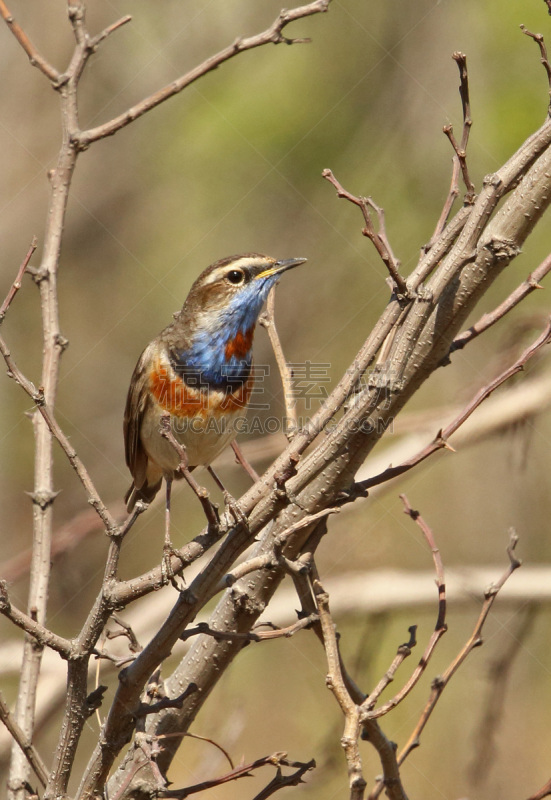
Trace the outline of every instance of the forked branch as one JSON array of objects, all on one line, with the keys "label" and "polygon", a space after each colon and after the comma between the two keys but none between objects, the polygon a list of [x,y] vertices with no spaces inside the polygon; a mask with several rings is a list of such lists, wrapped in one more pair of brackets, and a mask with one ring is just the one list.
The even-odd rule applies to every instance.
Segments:
[{"label": "forked branch", "polygon": [[[387,269],[398,293],[406,298],[410,295],[405,279],[399,273],[400,263],[394,255],[386,231],[384,210],[380,207],[369,197],[355,196],[343,188],[330,169],[324,169],[322,175],[335,187],[338,197],[346,199],[361,209],[366,226],[362,229],[362,234],[371,240]],[[371,211],[375,212],[378,220],[378,230],[375,229],[371,215]]]},{"label": "forked branch", "polygon": [[551,66],[549,62],[547,51],[543,35],[539,33],[534,33],[528,30],[524,25],[519,25],[523,33],[531,38],[537,43],[540,50],[541,62],[546,72],[549,87],[550,105],[551,107]]},{"label": "forked branch", "polygon": [[327,11],[331,0],[315,0],[307,4],[290,10],[282,10],[274,22],[264,32],[248,37],[236,39],[233,43],[207,59],[202,63],[182,76],[138,103],[123,113],[104,124],[81,132],[74,137],[74,144],[80,149],[86,149],[93,142],[112,135],[149,111],[180,92],[200,78],[241,53],[268,44],[294,44],[307,43],[309,39],[299,38],[289,38],[283,35],[283,31],[290,23],[302,18]]},{"label": "forked branch", "polygon": [[[420,745],[420,737],[442,693],[455,673],[474,649],[482,644],[481,634],[485,623],[492,607],[500,591],[516,569],[520,567],[521,563],[515,555],[515,550],[518,540],[516,533],[511,530],[507,553],[509,560],[509,565],[498,580],[485,591],[483,604],[480,613],[470,637],[454,659],[442,675],[435,678],[432,684],[430,696],[412,733],[398,756],[398,764],[402,765],[411,752]],[[383,783],[379,781],[370,795],[370,800],[378,797],[383,789]]]},{"label": "forked branch", "polygon": [[472,124],[466,55],[460,52],[455,52],[452,57],[457,63],[460,76],[460,85],[459,89],[462,104],[463,120],[462,136],[460,143],[456,140],[452,124],[445,125],[443,131],[448,138],[454,151],[450,189],[432,237],[425,250],[429,250],[446,227],[453,204],[459,193],[459,177],[461,173],[467,191],[464,200],[464,205],[472,205],[475,197],[475,188],[469,175],[466,158],[469,135]]}]

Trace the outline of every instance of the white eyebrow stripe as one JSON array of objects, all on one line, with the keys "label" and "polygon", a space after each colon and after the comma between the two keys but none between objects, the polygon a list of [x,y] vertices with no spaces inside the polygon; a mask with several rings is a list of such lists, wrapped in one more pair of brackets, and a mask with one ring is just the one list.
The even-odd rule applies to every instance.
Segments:
[{"label": "white eyebrow stripe", "polygon": [[223,278],[233,269],[245,269],[252,266],[262,266],[267,269],[274,265],[275,261],[273,259],[269,258],[262,259],[258,257],[242,257],[231,263],[218,268],[211,273],[208,277],[206,284],[214,283]]}]

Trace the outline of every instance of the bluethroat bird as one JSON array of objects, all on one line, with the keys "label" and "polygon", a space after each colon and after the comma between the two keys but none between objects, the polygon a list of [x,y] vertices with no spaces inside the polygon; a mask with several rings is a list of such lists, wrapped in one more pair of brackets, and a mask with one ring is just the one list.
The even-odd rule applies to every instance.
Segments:
[{"label": "bluethroat bird", "polygon": [[181,478],[179,453],[161,432],[163,421],[170,414],[170,425],[176,439],[185,449],[189,469],[199,466],[209,466],[214,459],[235,437],[237,421],[244,417],[253,387],[252,343],[256,323],[267,295],[282,273],[306,261],[302,258],[278,260],[254,252],[221,259],[205,269],[193,284],[181,310],[170,324],[144,350],[132,375],[124,417],[124,431],[126,462],[134,480],[125,497],[130,512],[139,499],[148,503],[156,496],[165,478],[167,491],[167,525],[165,546],[169,540],[170,491],[173,479]]}]

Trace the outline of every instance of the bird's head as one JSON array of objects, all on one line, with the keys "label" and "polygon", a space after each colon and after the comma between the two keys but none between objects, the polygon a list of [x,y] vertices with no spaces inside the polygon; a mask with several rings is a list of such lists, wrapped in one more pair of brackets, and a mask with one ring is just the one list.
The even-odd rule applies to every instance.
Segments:
[{"label": "bird's head", "polygon": [[222,324],[228,327],[228,335],[235,335],[238,331],[247,330],[254,326],[270,289],[284,272],[305,262],[306,258],[295,258],[280,260],[256,253],[249,253],[224,258],[211,265],[197,278],[190,291],[183,310],[186,317],[192,316],[201,328],[218,328]]}]

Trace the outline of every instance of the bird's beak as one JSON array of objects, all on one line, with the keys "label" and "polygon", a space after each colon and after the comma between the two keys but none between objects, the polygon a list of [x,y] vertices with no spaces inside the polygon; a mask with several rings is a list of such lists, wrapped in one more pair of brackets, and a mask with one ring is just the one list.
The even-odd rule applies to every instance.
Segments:
[{"label": "bird's beak", "polygon": [[295,267],[307,261],[307,258],[294,258],[290,259],[282,260],[275,262],[273,266],[263,271],[257,275],[255,279],[266,278],[278,274]]}]

